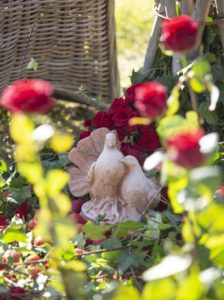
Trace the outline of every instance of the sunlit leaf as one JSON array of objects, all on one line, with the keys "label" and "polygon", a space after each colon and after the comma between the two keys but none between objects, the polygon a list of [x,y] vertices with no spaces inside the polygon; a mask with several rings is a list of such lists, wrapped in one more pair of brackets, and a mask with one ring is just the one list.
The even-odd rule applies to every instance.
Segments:
[{"label": "sunlit leaf", "polygon": [[17,168],[20,173],[31,183],[34,184],[41,180],[43,176],[43,169],[41,165],[37,162],[30,163],[28,162],[20,162],[17,164]]},{"label": "sunlit leaf", "polygon": [[85,232],[89,238],[93,240],[100,239],[104,239],[105,237],[105,235],[104,235],[110,228],[111,230],[111,225],[100,226],[98,225],[93,224],[91,221],[88,221],[83,227],[83,232]]},{"label": "sunlit leaf", "polygon": [[174,281],[168,278],[165,279],[153,282],[150,282],[146,284],[143,290],[142,299],[143,300],[151,300],[149,299],[158,300],[172,300],[175,298],[176,292],[176,287]]},{"label": "sunlit leaf", "polygon": [[30,70],[34,70],[36,72],[38,68],[38,64],[36,60],[32,57],[31,58],[26,68]]},{"label": "sunlit leaf", "polygon": [[208,88],[209,90],[211,99],[210,100],[210,104],[208,109],[211,111],[214,111],[216,108],[217,103],[219,99],[220,93],[220,92],[217,86],[216,86],[212,83],[210,83]]},{"label": "sunlit leaf", "polygon": [[179,101],[180,91],[180,87],[177,85],[176,85],[171,92],[171,94],[168,99],[167,102],[167,106],[166,115],[174,115],[179,109],[180,104]]},{"label": "sunlit leaf", "polygon": [[69,179],[69,177],[68,173],[62,170],[56,169],[55,170],[51,170],[48,172],[46,177],[47,189],[49,195],[52,196],[59,192],[67,183]]},{"label": "sunlit leaf", "polygon": [[168,277],[184,271],[190,267],[191,263],[192,260],[190,256],[186,256],[182,257],[183,256],[177,256],[172,255],[165,257],[161,262],[161,263],[151,268],[143,273],[143,278],[145,281],[149,281]]},{"label": "sunlit leaf", "polygon": [[116,227],[113,232],[113,236],[118,238],[120,237],[124,237],[128,235],[128,234],[136,231],[144,227],[144,225],[143,223],[139,223],[132,221],[127,221],[122,223],[118,223],[117,222]]},{"label": "sunlit leaf", "polygon": [[24,233],[12,230],[7,230],[4,234],[1,239],[4,243],[21,242],[26,243],[27,239],[27,237]]},{"label": "sunlit leaf", "polygon": [[60,153],[67,152],[72,147],[73,143],[73,138],[71,134],[66,134],[58,132],[54,134],[54,135],[51,139],[51,148],[56,152]]},{"label": "sunlit leaf", "polygon": [[32,134],[34,129],[34,125],[30,118],[29,118],[26,116],[21,114],[17,114],[12,117],[10,128],[10,133],[15,142],[19,143],[24,144],[30,143],[32,140]]}]

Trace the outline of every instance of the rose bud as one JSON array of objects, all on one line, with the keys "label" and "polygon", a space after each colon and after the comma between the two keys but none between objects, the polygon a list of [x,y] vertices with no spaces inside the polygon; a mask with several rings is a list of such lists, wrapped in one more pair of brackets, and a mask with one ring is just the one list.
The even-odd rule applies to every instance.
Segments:
[{"label": "rose bud", "polygon": [[32,278],[35,279],[36,279],[41,272],[42,272],[41,269],[35,266],[34,266],[30,267],[30,268],[29,272]]},{"label": "rose bud", "polygon": [[198,24],[194,22],[190,16],[183,15],[181,16],[177,16],[170,19],[165,20],[162,25],[162,31],[161,40],[163,43],[166,49],[175,52],[181,52],[189,50],[195,46],[197,40],[198,32]]},{"label": "rose bud", "polygon": [[72,212],[79,213],[80,213],[82,205],[86,202],[84,200],[80,198],[81,199],[73,200],[72,203]]},{"label": "rose bud", "polygon": [[168,154],[171,160],[172,160],[177,164],[185,168],[189,169],[198,167],[202,165],[206,159],[205,155],[204,154],[200,152],[200,146],[199,142],[201,138],[202,138],[204,134],[203,130],[199,129],[198,130],[178,133],[170,137],[167,142],[168,152]]},{"label": "rose bud", "polygon": [[20,80],[9,86],[4,90],[0,98],[0,105],[9,110],[13,113],[23,112],[24,113],[34,113],[43,114],[48,112],[54,105],[56,101],[52,98],[53,90],[52,85],[48,82],[43,80],[35,79],[30,80]]}]

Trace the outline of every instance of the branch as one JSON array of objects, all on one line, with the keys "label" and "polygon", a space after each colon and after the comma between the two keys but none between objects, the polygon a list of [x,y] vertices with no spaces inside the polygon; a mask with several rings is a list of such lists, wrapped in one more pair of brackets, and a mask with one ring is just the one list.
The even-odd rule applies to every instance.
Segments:
[{"label": "branch", "polygon": [[197,0],[193,13],[193,19],[196,23],[197,22],[201,23],[199,26],[197,43],[196,44],[195,48],[190,52],[189,57],[191,60],[195,59],[198,55],[199,50],[202,39],[203,34],[205,26],[203,23],[204,22],[206,21],[207,15],[208,17],[210,7],[212,0]]},{"label": "branch", "polygon": [[[224,18],[224,1],[222,0],[216,0],[216,5],[217,13],[220,18]],[[220,22],[218,26],[219,26],[221,40],[223,48],[224,50],[224,23],[222,22]]]},{"label": "branch", "polygon": [[70,101],[89,106],[92,106],[98,109],[107,109],[109,105],[100,101],[99,102],[95,99],[88,96],[80,93],[74,92],[55,86],[54,89],[54,97],[58,99]]},{"label": "branch", "polygon": [[[147,75],[150,71],[154,62],[156,55],[158,49],[160,36],[161,30],[161,24],[163,20],[159,16],[155,16],[155,20],[153,26],[153,27],[150,38],[148,44],[148,46],[145,58],[144,65],[141,71],[141,72],[143,75]],[[160,14],[164,14],[165,10],[164,4],[163,0],[155,2],[159,5],[157,5],[157,9]]]}]

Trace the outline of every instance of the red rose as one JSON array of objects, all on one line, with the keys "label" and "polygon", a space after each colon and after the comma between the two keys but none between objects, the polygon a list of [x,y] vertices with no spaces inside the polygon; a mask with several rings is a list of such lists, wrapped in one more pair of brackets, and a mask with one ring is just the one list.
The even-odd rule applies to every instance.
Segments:
[{"label": "red rose", "polygon": [[96,128],[98,128],[105,127],[109,129],[113,129],[113,122],[109,113],[105,111],[102,111],[98,112],[92,120],[92,125]]},{"label": "red rose", "polygon": [[17,210],[16,213],[17,216],[22,219],[23,218],[27,219],[28,215],[28,205],[26,201],[22,202],[22,203]]},{"label": "red rose", "polygon": [[116,109],[127,108],[128,106],[128,105],[126,101],[122,98],[116,98],[111,105],[109,109],[109,113],[113,115],[113,113],[114,113],[118,110]]},{"label": "red rose", "polygon": [[204,134],[203,130],[199,129],[199,130],[187,132],[178,133],[169,138],[167,143],[168,147],[168,152],[170,157],[174,162],[183,167],[188,168],[193,168],[198,167],[205,161],[205,157],[200,151],[200,147],[199,142],[201,138],[202,138]]},{"label": "red rose", "polygon": [[140,114],[140,115],[154,119],[163,113],[166,107],[167,95],[167,91],[166,87],[159,83],[154,81],[150,81],[152,82],[149,82],[138,84],[132,87],[132,94],[134,103]]},{"label": "red rose", "polygon": [[37,79],[35,80],[21,80],[16,82],[5,89],[2,94],[0,98],[0,105],[9,110],[13,113],[21,112],[26,113],[40,113],[40,114],[48,112],[54,105],[56,101],[52,97],[53,91],[53,87],[49,82]]},{"label": "red rose", "polygon": [[125,95],[125,99],[130,105],[134,105],[135,101],[135,92],[136,88],[137,88],[142,85],[142,83],[138,83],[138,84],[133,85],[126,90]]},{"label": "red rose", "polygon": [[122,143],[120,149],[122,153],[126,156],[127,155],[131,155],[137,158],[140,164],[143,164],[145,159],[145,156],[143,152],[139,150],[139,148],[135,145],[128,143]]},{"label": "red rose", "polygon": [[129,122],[130,118],[134,116],[132,109],[128,107],[122,107],[124,108],[120,108],[115,111],[112,116],[112,119],[116,127],[122,127],[129,126]]},{"label": "red rose", "polygon": [[166,49],[171,50],[175,52],[180,52],[190,50],[196,44],[198,29],[198,24],[192,21],[192,18],[189,16],[183,15],[181,16],[174,17],[171,19],[165,20],[162,25],[162,33],[161,40],[164,44]]},{"label": "red rose", "polygon": [[140,135],[138,141],[137,139],[137,144],[140,149],[144,152],[145,152],[149,153],[154,151],[158,148],[160,147],[160,142],[158,136],[152,126],[142,126],[140,129]]},{"label": "red rose", "polygon": [[87,128],[91,127],[92,121],[90,118],[89,120],[85,120],[83,123],[83,126]]},{"label": "red rose", "polygon": [[0,216],[0,226],[7,226],[9,224],[5,217],[4,216]]},{"label": "red rose", "polygon": [[87,137],[91,134],[91,131],[87,130],[87,131],[82,132],[79,137],[79,140],[83,139]]}]

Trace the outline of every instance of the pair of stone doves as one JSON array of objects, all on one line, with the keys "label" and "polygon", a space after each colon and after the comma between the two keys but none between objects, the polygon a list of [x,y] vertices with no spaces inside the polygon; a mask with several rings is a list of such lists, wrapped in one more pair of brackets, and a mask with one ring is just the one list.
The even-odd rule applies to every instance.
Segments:
[{"label": "pair of stone doves", "polygon": [[82,215],[86,218],[94,221],[100,216],[104,216],[108,223],[123,222],[127,220],[139,221],[146,209],[154,207],[158,204],[159,200],[158,194],[159,188],[153,180],[147,178],[137,160],[134,156],[129,155],[125,157],[119,149],[120,145],[115,131],[110,131],[106,128],[99,128],[92,132],[90,136],[79,141],[76,147],[69,152],[68,157],[75,165],[68,170],[71,178],[69,183],[69,187],[72,194],[77,197],[81,197],[89,193],[92,200],[85,203],[82,207]]}]

